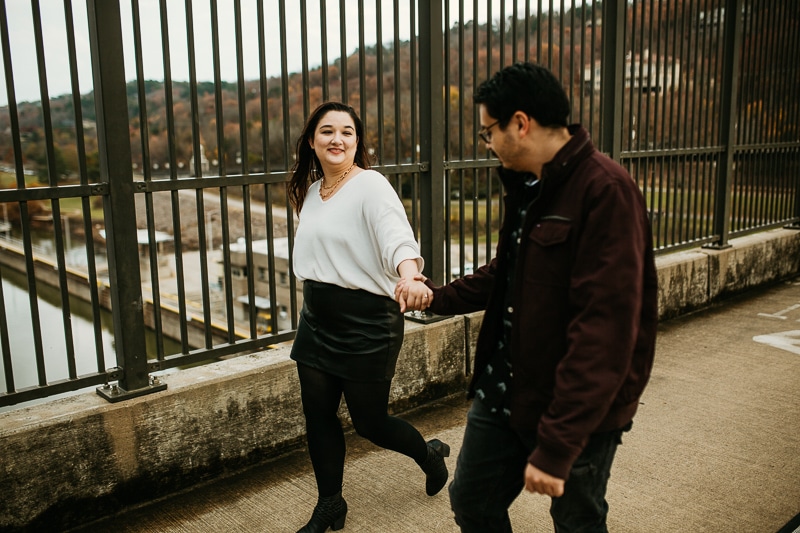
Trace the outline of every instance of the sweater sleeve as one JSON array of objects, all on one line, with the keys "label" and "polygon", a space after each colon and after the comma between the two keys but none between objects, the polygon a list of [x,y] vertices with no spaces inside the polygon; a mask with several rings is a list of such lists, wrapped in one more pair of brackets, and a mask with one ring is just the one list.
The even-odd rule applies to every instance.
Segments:
[{"label": "sweater sleeve", "polygon": [[398,265],[405,260],[411,259],[416,261],[419,271],[423,270],[424,262],[420,254],[419,246],[415,238],[406,214],[405,209],[396,192],[383,176],[376,172],[375,179],[368,179],[370,199],[364,205],[365,216],[373,232],[376,247],[379,251],[382,265],[387,276],[393,279],[399,279],[397,269]]}]

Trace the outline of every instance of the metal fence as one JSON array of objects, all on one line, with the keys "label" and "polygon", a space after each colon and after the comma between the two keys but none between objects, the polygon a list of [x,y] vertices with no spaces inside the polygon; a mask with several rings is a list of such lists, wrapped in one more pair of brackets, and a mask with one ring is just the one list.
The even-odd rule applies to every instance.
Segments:
[{"label": "metal fence", "polygon": [[30,4],[0,0],[0,27],[6,94],[0,113],[0,203],[3,207],[0,231],[0,342],[2,353],[0,408],[91,387],[113,402],[165,388],[158,376],[173,369],[255,351],[292,339],[297,322],[300,289],[290,271],[294,218],[284,193],[296,139],[310,110],[327,99],[347,101],[360,112],[376,167],[391,180],[407,208],[426,260],[426,273],[439,283],[465,274],[492,256],[502,210],[500,185],[491,170],[499,164],[478,140],[478,116],[471,97],[478,84],[503,66],[525,59],[542,63],[558,74],[572,100],[574,121],[585,124],[597,146],[627,167],[647,198],[658,253],[699,245],[725,247],[732,236],[800,222],[800,116],[796,91],[800,77],[800,4],[776,0],[553,0],[503,1],[259,0],[111,1],[31,0]]}]

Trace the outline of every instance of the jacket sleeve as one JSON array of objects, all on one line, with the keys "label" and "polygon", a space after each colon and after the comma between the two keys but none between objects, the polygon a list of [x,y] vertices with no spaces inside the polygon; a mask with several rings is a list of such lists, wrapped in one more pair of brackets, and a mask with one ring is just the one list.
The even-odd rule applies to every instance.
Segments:
[{"label": "jacket sleeve", "polygon": [[586,197],[585,217],[579,227],[568,292],[570,319],[567,326],[566,353],[556,367],[553,397],[538,426],[536,447],[529,458],[531,464],[556,477],[567,479],[572,465],[608,413],[630,369],[640,323],[646,251],[649,228],[644,203],[638,188],[630,177],[621,172],[615,178],[598,180]]},{"label": "jacket sleeve", "polygon": [[434,313],[443,315],[458,314],[464,314],[484,310],[494,283],[496,267],[496,257],[488,264],[481,267],[472,274],[459,279],[440,287],[436,287],[429,279],[426,283],[433,292],[433,302],[430,309]]}]

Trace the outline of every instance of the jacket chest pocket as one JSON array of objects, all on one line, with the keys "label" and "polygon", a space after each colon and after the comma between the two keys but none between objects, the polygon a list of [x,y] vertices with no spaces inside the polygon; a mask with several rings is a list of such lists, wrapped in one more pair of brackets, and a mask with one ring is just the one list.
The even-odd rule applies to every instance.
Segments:
[{"label": "jacket chest pocket", "polygon": [[571,267],[571,245],[570,237],[572,229],[572,221],[565,217],[545,217],[536,223],[529,232],[525,253],[524,277],[526,281],[540,284],[560,286],[568,286]]}]

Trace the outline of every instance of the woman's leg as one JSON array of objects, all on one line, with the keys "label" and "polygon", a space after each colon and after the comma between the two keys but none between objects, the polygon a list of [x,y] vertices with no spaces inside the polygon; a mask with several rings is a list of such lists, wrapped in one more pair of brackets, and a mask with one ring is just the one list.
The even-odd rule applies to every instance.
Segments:
[{"label": "woman's leg", "polygon": [[388,415],[388,402],[390,386],[390,382],[357,382],[344,380],[343,384],[344,394],[354,427],[358,434],[377,445],[403,454],[413,459],[420,465],[425,462],[428,452],[426,442],[416,428],[409,423],[399,418]]},{"label": "woman's leg", "polygon": [[342,488],[345,453],[345,442],[342,427],[337,415],[342,393],[342,379],[305,365],[298,363],[297,367],[301,388],[301,395],[306,424],[306,428],[309,452],[316,479],[319,495],[325,497],[337,494]]}]

